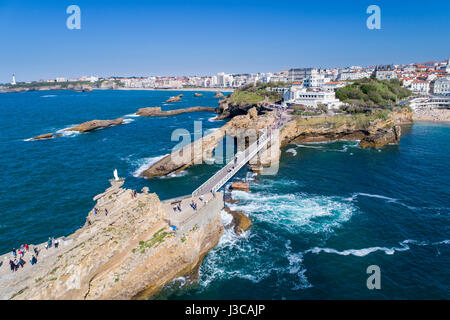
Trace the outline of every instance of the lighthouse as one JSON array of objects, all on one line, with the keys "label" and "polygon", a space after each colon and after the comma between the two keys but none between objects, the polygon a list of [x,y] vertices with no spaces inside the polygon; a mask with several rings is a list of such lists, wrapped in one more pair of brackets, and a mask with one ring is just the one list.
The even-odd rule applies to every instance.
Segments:
[{"label": "lighthouse", "polygon": [[12,75],[12,80],[11,85],[15,85],[16,83],[15,78],[15,74]]}]

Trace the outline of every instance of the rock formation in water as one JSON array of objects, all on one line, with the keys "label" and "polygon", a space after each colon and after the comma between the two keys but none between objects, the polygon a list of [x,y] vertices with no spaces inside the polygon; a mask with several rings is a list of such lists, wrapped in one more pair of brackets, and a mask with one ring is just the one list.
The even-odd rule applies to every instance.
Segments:
[{"label": "rock formation in water", "polygon": [[240,234],[246,231],[250,228],[252,224],[250,219],[241,211],[236,211],[232,210],[225,206],[224,210],[228,213],[232,215],[233,219],[231,224],[234,226],[234,232],[239,235]]},{"label": "rock formation in water", "polygon": [[144,299],[154,296],[165,285],[175,278],[185,275],[196,269],[207,252],[216,245],[223,232],[220,211],[210,213],[211,218],[203,224],[196,225],[182,235],[176,233],[168,226],[167,213],[156,194],[148,192],[148,188],[143,188],[142,192],[133,197],[132,190],[122,188],[123,180],[111,180],[111,187],[94,198],[96,211],[92,210],[87,217],[85,225],[70,236],[60,239],[59,247],[45,250],[42,244],[37,265],[28,266],[7,277],[0,277],[0,299],[131,299]]},{"label": "rock formation in water", "polygon": [[194,97],[200,97],[204,94],[199,93],[194,93]]},{"label": "rock formation in water", "polygon": [[167,103],[176,102],[180,101],[183,96],[182,94],[178,94],[180,95],[170,97],[170,98],[165,101]]},{"label": "rock formation in water", "polygon": [[221,92],[217,92],[214,94],[214,98],[223,98],[224,96]]},{"label": "rock formation in water", "polygon": [[124,122],[124,118],[116,118],[118,119],[110,120],[94,120],[88,121],[78,125],[71,128],[65,129],[65,131],[77,131],[81,133],[88,132],[94,130],[108,127],[121,124]]},{"label": "rock formation in water", "polygon": [[47,133],[46,134],[42,134],[34,137],[30,139],[31,141],[40,140],[50,139],[53,138],[60,137],[63,135],[59,134]]},{"label": "rock formation in water", "polygon": [[236,181],[232,183],[230,188],[233,190],[239,190],[249,192],[249,184],[245,182],[240,181]]},{"label": "rock formation in water", "polygon": [[146,117],[153,116],[167,116],[180,114],[190,112],[206,111],[207,112],[216,112],[217,108],[213,107],[209,107],[195,106],[197,107],[192,107],[173,110],[163,111],[162,112],[161,107],[151,107],[141,108],[137,110],[136,114],[140,116]]}]

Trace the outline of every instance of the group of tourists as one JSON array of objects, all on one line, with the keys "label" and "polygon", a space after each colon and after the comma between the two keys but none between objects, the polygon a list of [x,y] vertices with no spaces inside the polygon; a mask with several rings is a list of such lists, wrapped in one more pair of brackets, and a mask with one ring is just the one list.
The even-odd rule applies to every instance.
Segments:
[{"label": "group of tourists", "polygon": [[198,207],[197,203],[192,200],[192,203],[191,201],[190,206],[195,210],[193,211],[197,211]]},{"label": "group of tourists", "polygon": [[182,211],[181,202],[180,202],[174,207],[173,208],[174,212],[178,211],[180,212]]},{"label": "group of tourists", "polygon": [[52,247],[57,248],[58,248],[59,244],[59,241],[54,239],[53,237],[49,237],[49,238],[45,247],[47,250]]},{"label": "group of tourists", "polygon": [[[24,259],[25,253],[30,251],[30,249],[28,244],[24,244],[26,245],[21,245],[17,251],[14,247],[12,250],[12,257],[9,261],[10,268],[12,272],[16,272],[19,268],[23,268],[26,263]],[[29,261],[31,265],[33,265],[37,263],[37,256],[39,255],[39,251],[37,247],[34,247],[33,251],[34,253]]]}]

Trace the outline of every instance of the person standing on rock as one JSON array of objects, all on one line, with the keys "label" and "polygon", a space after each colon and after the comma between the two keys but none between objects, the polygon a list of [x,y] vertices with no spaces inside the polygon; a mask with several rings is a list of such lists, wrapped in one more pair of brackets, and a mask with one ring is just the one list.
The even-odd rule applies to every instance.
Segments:
[{"label": "person standing on rock", "polygon": [[108,211],[105,207],[105,216],[107,216],[108,215]]}]

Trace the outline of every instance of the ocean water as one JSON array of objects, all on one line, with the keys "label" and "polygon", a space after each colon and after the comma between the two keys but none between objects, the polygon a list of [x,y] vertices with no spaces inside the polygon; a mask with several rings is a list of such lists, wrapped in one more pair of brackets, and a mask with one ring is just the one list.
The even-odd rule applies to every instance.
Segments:
[{"label": "ocean water", "polygon": [[[384,299],[450,298],[449,215],[450,203],[450,124],[417,123],[404,128],[400,145],[389,145],[379,151],[359,149],[356,142],[342,142],[288,145],[283,149],[279,171],[276,176],[261,176],[251,184],[251,193],[235,191],[232,196],[241,201],[229,206],[249,215],[254,225],[240,237],[227,228],[217,247],[208,253],[201,266],[198,282],[192,284],[181,278],[175,280],[160,293],[159,299]],[[165,105],[163,101],[177,92],[141,91],[96,91],[89,93],[55,91],[6,94],[0,95],[0,141],[2,177],[0,181],[0,254],[22,244],[43,242],[50,236],[60,236],[69,234],[84,224],[87,213],[94,205],[92,198],[107,189],[114,167],[126,178],[126,187],[140,190],[144,185],[164,199],[189,193],[216,171],[219,165],[203,165],[188,169],[179,175],[148,180],[138,177],[138,173],[155,160],[171,151],[178,141],[170,141],[173,130],[181,128],[193,133],[194,120],[202,121],[203,129],[217,128],[225,123],[211,121],[215,114],[204,112],[191,113],[164,118],[140,118],[133,115],[139,107],[160,106],[166,109],[193,106],[217,106],[212,92],[205,92],[202,98],[194,98],[191,92],[183,92],[184,97],[180,103]],[[67,133],[64,137],[41,141],[26,141],[39,134],[57,131],[88,120],[121,117],[127,118],[127,124],[83,134]],[[371,265],[379,265],[381,272],[381,290],[368,290],[366,268]],[[222,211],[223,225],[230,224],[231,216]],[[235,179],[244,179],[249,174],[244,167]]]}]

